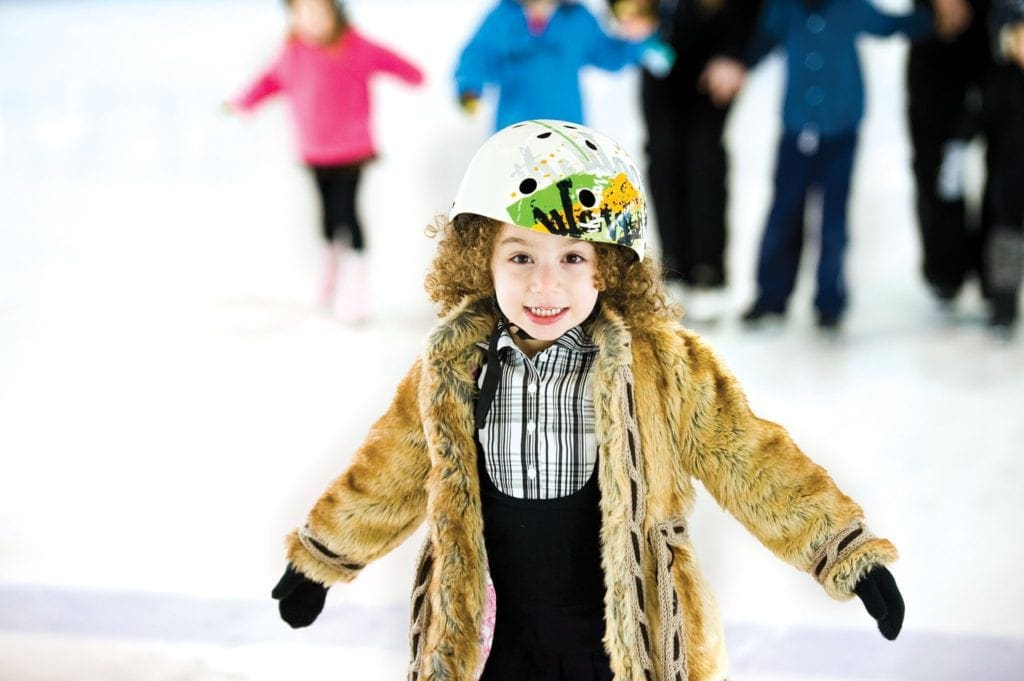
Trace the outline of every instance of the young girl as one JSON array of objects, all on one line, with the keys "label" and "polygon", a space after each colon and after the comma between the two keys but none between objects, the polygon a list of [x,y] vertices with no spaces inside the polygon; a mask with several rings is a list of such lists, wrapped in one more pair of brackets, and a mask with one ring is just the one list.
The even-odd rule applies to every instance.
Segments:
[{"label": "young girl", "polygon": [[[395,547],[424,521],[429,525],[412,593],[412,679],[497,680],[721,681],[727,673],[723,637],[712,595],[698,567],[686,524],[695,500],[694,477],[778,557],[809,573],[837,600],[860,595],[885,637],[895,639],[903,619],[903,602],[886,564],[896,558],[895,546],[867,531],[860,507],[838,489],[826,472],[803,454],[780,426],[753,416],[738,384],[703,342],[676,322],[654,262],[645,255],[647,209],[638,168],[614,141],[591,129],[555,120],[518,123],[491,136],[470,163],[448,218],[437,230],[442,239],[425,285],[444,316],[348,469],[329,486],[301,527],[287,537],[288,569],[273,591],[283,618],[293,626],[307,626],[319,615],[329,585],[352,580],[366,564]],[[483,625],[494,614],[497,620],[489,653]]]},{"label": "young girl", "polygon": [[[387,72],[413,85],[421,83],[424,77],[418,68],[393,52],[365,38],[351,26],[340,4],[331,0],[286,0],[291,30],[281,52],[272,65],[231,104],[232,108],[249,112],[267,98],[282,91],[287,96],[297,133],[300,154],[314,177],[321,201],[325,262],[319,298],[322,306],[335,305],[344,316],[363,317],[369,310],[366,266],[361,257],[365,248],[363,232],[356,209],[356,197],[362,166],[376,155],[370,128],[371,112],[369,81],[378,72]],[[353,283],[354,290],[341,290],[335,300],[341,260],[350,271],[346,280]],[[346,258],[346,239],[352,251]]]}]

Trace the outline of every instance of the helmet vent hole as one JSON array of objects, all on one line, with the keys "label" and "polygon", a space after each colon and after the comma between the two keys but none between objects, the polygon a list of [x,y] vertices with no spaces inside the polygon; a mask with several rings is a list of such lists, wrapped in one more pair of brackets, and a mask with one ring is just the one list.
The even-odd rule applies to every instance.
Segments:
[{"label": "helmet vent hole", "polygon": [[598,148],[596,144],[590,140],[586,140],[586,145],[593,150],[597,150]]},{"label": "helmet vent hole", "polygon": [[531,194],[536,190],[537,186],[537,182],[532,178],[525,178],[519,185],[519,190],[521,194],[527,195]]},{"label": "helmet vent hole", "polygon": [[577,127],[573,125],[563,124],[563,128],[564,127],[568,129],[578,129]]},{"label": "helmet vent hole", "polygon": [[541,139],[545,139],[551,136],[552,133],[550,131],[546,131],[541,133],[537,135],[537,138]]},{"label": "helmet vent hole", "polygon": [[596,203],[596,198],[593,192],[588,189],[581,189],[578,195],[581,205],[587,208],[593,207]]}]

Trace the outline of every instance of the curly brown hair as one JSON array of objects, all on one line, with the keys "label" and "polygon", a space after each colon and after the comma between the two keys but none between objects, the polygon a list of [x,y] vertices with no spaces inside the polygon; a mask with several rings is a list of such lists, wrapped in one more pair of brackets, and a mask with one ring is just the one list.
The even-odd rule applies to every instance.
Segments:
[{"label": "curly brown hair", "polygon": [[[461,214],[451,221],[442,216],[425,229],[429,238],[440,237],[437,250],[424,284],[430,299],[440,305],[440,316],[444,316],[468,297],[494,296],[490,267],[490,260],[501,223],[493,219],[471,214]],[[600,300],[632,325],[654,318],[677,319],[682,315],[679,307],[673,303],[666,292],[658,263],[648,256],[639,261],[633,252],[623,247],[610,244],[594,243],[597,255],[595,286],[600,292]]]}]

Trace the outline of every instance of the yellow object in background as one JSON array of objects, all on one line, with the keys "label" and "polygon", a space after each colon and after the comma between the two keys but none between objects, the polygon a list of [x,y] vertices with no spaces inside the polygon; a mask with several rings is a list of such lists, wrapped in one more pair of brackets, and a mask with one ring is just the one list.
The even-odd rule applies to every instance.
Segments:
[{"label": "yellow object in background", "polygon": [[467,92],[460,94],[459,101],[460,108],[466,113],[471,115],[475,114],[479,107],[479,96],[473,92]]}]

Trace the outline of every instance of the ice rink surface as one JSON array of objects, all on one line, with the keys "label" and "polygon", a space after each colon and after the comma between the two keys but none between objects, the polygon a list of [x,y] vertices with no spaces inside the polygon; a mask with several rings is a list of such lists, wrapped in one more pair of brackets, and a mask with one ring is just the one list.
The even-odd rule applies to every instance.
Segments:
[{"label": "ice rink surface", "polygon": [[[282,570],[281,539],[345,463],[415,356],[433,320],[421,283],[433,247],[422,228],[448,206],[465,163],[490,129],[488,110],[471,120],[456,110],[450,78],[454,56],[489,4],[466,0],[351,0],[354,23],[424,66],[429,82],[419,91],[383,79],[374,86],[380,159],[366,174],[360,201],[368,234],[376,315],[367,325],[348,327],[311,306],[320,263],[311,182],[294,158],[286,109],[277,101],[246,120],[223,115],[219,108],[277,51],[284,19],[277,0],[6,0],[0,3],[0,574],[0,681],[183,681],[405,678],[407,604],[416,540],[367,568],[354,584],[332,589],[326,612],[313,628],[295,633],[280,622],[267,594]],[[812,579],[777,561],[705,495],[700,500],[691,530],[726,620],[734,681],[1016,681],[1024,678],[1024,545],[1019,538],[1024,506],[1024,342],[996,343],[985,330],[977,291],[967,289],[952,315],[939,312],[920,281],[904,116],[903,73],[906,45],[898,39],[862,43],[869,97],[852,194],[849,266],[853,303],[841,338],[822,338],[813,328],[806,271],[785,328],[775,333],[745,333],[734,320],[752,293],[753,258],[767,207],[779,114],[780,61],[771,60],[754,73],[731,118],[730,318],[701,330],[739,378],[757,414],[785,424],[801,447],[862,505],[874,532],[894,539],[903,556],[893,569],[908,605],[904,634],[894,643],[884,642],[860,604],[831,602]],[[585,75],[589,121],[642,157],[644,140],[633,72]]]}]

